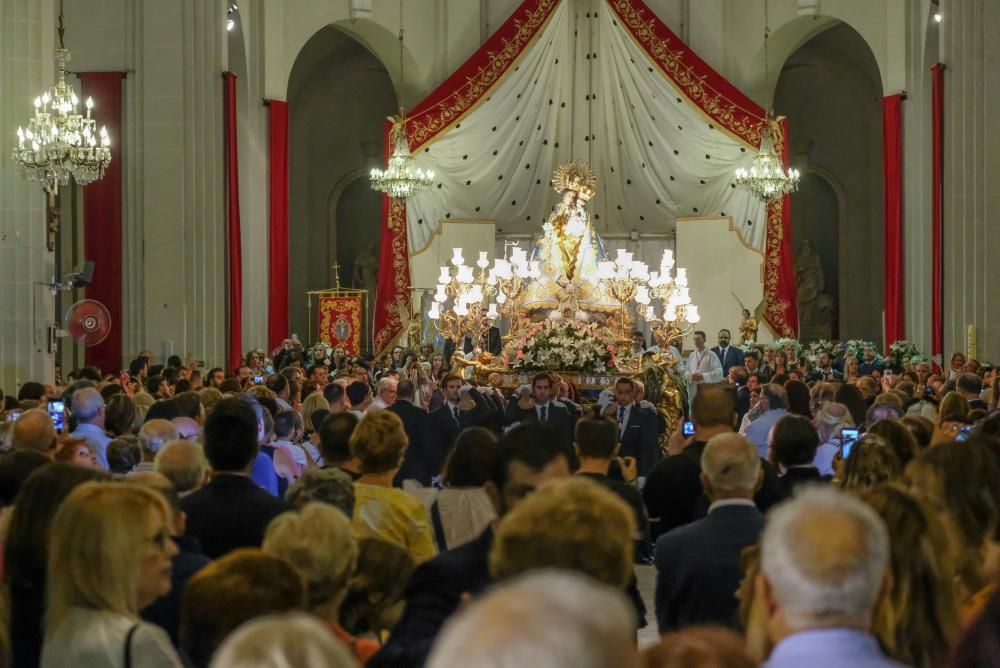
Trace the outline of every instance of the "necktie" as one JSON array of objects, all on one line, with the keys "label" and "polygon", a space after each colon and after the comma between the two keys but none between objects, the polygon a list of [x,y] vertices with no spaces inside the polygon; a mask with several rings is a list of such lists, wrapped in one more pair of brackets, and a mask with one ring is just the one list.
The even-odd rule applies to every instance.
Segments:
[{"label": "necktie", "polygon": [[539,420],[543,423],[547,422],[547,406],[544,405],[540,407],[540,411]]},{"label": "necktie", "polygon": [[724,366],[728,351],[728,347],[721,348],[722,354],[721,362]]},{"label": "necktie", "polygon": [[453,416],[456,423],[459,423],[459,409],[456,405],[452,408],[453,414]]},{"label": "necktie", "polygon": [[624,426],[625,413],[626,409],[623,405],[619,410],[618,414],[618,418],[619,430],[621,432]]}]

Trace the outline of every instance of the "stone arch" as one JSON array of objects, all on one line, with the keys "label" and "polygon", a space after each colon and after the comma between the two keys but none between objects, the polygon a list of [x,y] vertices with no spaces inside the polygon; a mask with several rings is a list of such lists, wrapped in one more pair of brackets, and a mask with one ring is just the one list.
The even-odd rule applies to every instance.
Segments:
[{"label": "stone arch", "polygon": [[[841,337],[881,340],[883,299],[883,224],[881,99],[884,92],[877,62],[861,35],[846,23],[838,22],[814,33],[786,58],[775,86],[774,111],[789,118],[789,141],[794,163],[807,178],[821,178],[824,184],[808,183],[792,197],[793,241],[797,250],[811,234],[825,249],[826,281],[839,301],[834,307]],[[834,217],[820,207],[830,200],[824,188],[830,187],[837,196],[838,215]],[[802,217],[811,210],[828,225],[837,224],[836,235]],[[837,244],[836,260],[831,256],[830,244]]]},{"label": "stone arch", "polygon": [[[330,208],[344,190],[362,174],[380,162],[384,152],[384,119],[396,111],[398,98],[388,70],[369,48],[350,33],[331,24],[314,34],[300,52],[289,77],[288,96],[290,119],[289,126],[290,248],[291,264],[289,291],[292,331],[305,333],[315,330],[308,321],[305,292],[333,287],[332,263],[338,260],[337,228],[330,224]],[[359,216],[357,237],[379,239],[380,201],[367,216]],[[351,266],[343,266],[341,280],[350,278]],[[363,89],[366,95],[354,94]]]}]

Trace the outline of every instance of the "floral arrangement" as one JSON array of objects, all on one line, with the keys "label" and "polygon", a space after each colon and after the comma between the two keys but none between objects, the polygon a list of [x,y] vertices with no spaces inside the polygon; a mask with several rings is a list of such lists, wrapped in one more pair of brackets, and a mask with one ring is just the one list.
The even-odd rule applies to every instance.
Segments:
[{"label": "floral arrangement", "polygon": [[819,353],[823,351],[829,352],[832,357],[835,351],[835,344],[830,341],[821,339],[811,343],[806,346],[804,351],[802,354],[811,364],[816,365],[817,363]]},{"label": "floral arrangement", "polygon": [[790,338],[782,338],[774,341],[771,345],[772,349],[776,351],[785,349],[789,346],[794,346],[796,360],[802,356],[802,345],[798,340]]},{"label": "floral arrangement", "polygon": [[900,372],[906,368],[909,362],[916,358],[923,360],[924,356],[913,342],[905,340],[900,340],[891,344],[889,350],[890,361],[892,366],[895,371]]},{"label": "floral arrangement", "polygon": [[546,320],[529,326],[521,331],[504,351],[505,361],[511,369],[528,371],[549,369],[598,373],[614,367],[616,363],[614,338],[609,330],[596,323],[586,323],[573,320],[555,321]]}]

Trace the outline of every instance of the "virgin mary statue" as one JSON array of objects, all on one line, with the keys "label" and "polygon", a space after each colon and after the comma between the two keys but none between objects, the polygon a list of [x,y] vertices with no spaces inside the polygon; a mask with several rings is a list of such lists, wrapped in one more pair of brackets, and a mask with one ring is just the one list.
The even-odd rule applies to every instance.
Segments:
[{"label": "virgin mary statue", "polygon": [[553,174],[552,186],[560,195],[560,200],[543,226],[543,236],[536,242],[530,259],[539,261],[541,277],[530,285],[522,308],[535,320],[540,316],[552,318],[567,317],[589,320],[594,313],[612,313],[618,306],[605,295],[597,280],[598,262],[606,258],[604,246],[585,207],[596,192],[597,180],[590,166],[584,161],[574,161],[559,166]]}]

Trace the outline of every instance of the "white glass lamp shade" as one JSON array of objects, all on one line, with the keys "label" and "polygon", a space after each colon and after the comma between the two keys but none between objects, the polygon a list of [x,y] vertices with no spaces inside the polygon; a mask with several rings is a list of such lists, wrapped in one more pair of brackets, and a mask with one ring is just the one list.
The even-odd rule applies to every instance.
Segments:
[{"label": "white glass lamp shade", "polygon": [[451,260],[452,264],[456,266],[460,266],[464,264],[464,260],[462,252],[462,248],[453,248],[453,255]]},{"label": "white glass lamp shade", "polygon": [[445,284],[449,282],[451,278],[449,268],[446,266],[442,266],[440,269],[440,274],[438,280],[439,283],[443,283]]},{"label": "white glass lamp shade", "polygon": [[700,320],[700,315],[698,311],[698,307],[696,305],[692,305],[687,307],[686,312],[686,320],[691,324],[697,324]]},{"label": "white glass lamp shade", "polygon": [[476,263],[477,267],[484,269],[489,266],[488,256],[486,251],[480,251],[478,259]]},{"label": "white glass lamp shade", "polygon": [[647,305],[650,303],[650,297],[649,292],[647,287],[641,284],[637,289],[635,300],[638,304]]},{"label": "white glass lamp shade", "polygon": [[496,296],[496,299],[497,303],[501,305],[505,304],[507,300],[507,296],[505,293],[501,292]]},{"label": "white glass lamp shade", "polygon": [[665,308],[663,317],[664,321],[669,322],[674,322],[677,318],[677,314],[676,307],[672,303],[668,303]]},{"label": "white glass lamp shade", "polygon": [[497,303],[490,303],[487,313],[487,317],[494,319],[499,316],[497,309]]},{"label": "white glass lamp shade", "polygon": [[688,281],[686,272],[686,268],[677,268],[676,273],[675,282],[677,286],[682,288],[688,286]]},{"label": "white glass lamp shade", "polygon": [[439,320],[440,316],[439,304],[437,302],[433,302],[428,312],[428,317],[433,320]]},{"label": "white glass lamp shade", "polygon": [[437,303],[444,303],[447,299],[447,295],[444,286],[439,285],[437,290],[434,296],[434,301]]},{"label": "white glass lamp shade", "polygon": [[460,283],[469,284],[474,281],[473,267],[466,265],[462,265],[458,267],[457,279]]},{"label": "white glass lamp shade", "polygon": [[603,280],[613,279],[615,271],[613,262],[609,261],[598,261],[598,279]]}]

